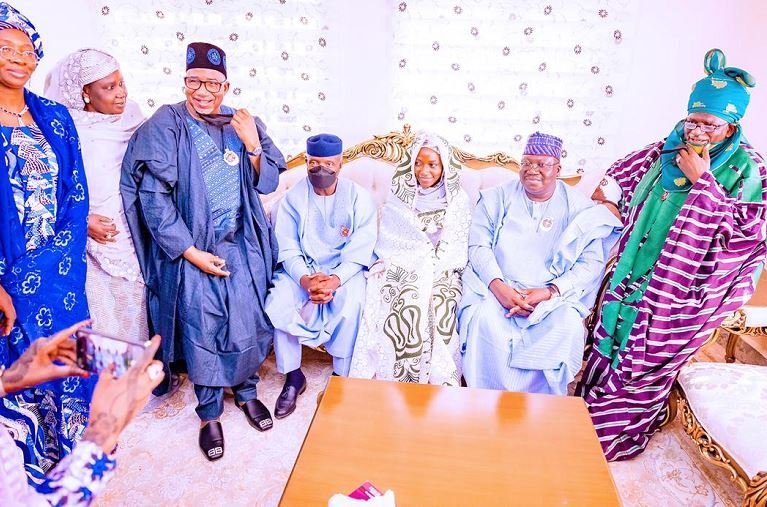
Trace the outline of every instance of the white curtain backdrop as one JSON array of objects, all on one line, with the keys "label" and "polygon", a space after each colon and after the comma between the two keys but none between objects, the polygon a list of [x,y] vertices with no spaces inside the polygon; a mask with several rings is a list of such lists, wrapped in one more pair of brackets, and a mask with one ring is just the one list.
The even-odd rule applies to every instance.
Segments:
[{"label": "white curtain backdrop", "polygon": [[624,38],[633,37],[631,18],[640,3],[624,1],[550,1],[530,0],[511,2],[487,0],[465,0],[450,2],[435,0],[395,2],[393,60],[395,107],[391,114],[398,119],[429,127],[476,154],[507,149],[520,154],[529,133],[539,130],[564,138],[563,172],[603,170],[611,161],[612,155],[605,147],[611,143],[619,120],[615,96],[623,92],[622,79],[631,63],[624,50]]},{"label": "white curtain backdrop", "polygon": [[287,156],[303,150],[306,136],[323,131],[340,134],[347,146],[411,123],[414,129],[435,130],[463,149],[480,155],[501,149],[519,157],[527,135],[538,129],[562,136],[565,142],[564,173],[585,169],[584,190],[597,184],[602,172],[618,157],[666,136],[683,115],[691,85],[703,76],[702,57],[712,46],[725,50],[728,64],[747,69],[758,81],[743,125],[746,135],[758,149],[767,150],[767,59],[767,39],[762,34],[767,18],[764,0],[744,0],[723,6],[720,0],[643,1],[619,0],[36,0],[10,0],[36,23],[47,51],[30,85],[40,93],[46,72],[65,54],[83,47],[98,47],[112,52],[121,61],[131,94],[150,115],[160,104],[180,101],[186,43],[204,39],[221,45],[227,51],[232,89],[225,102],[247,108],[264,119],[274,140]]},{"label": "white curtain backdrop", "polygon": [[205,41],[219,45],[226,52],[230,90],[225,102],[234,107],[244,107],[264,120],[276,144],[287,154],[301,151],[307,137],[316,132],[316,126],[327,124],[326,90],[329,79],[327,49],[332,34],[327,26],[327,10],[321,0],[276,0],[272,2],[241,2],[213,0],[88,0],[87,7],[98,15],[94,34],[120,62],[126,76],[131,96],[149,115],[163,104],[184,100],[183,91],[186,47],[190,42]]}]

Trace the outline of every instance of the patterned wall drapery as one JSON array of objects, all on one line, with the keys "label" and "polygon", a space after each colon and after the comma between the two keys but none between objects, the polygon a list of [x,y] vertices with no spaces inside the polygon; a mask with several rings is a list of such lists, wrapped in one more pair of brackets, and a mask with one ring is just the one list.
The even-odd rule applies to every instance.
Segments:
[{"label": "patterned wall drapery", "polygon": [[[230,94],[225,102],[263,117],[278,145],[288,155],[303,150],[305,137],[350,120],[336,117],[329,109],[331,95],[345,75],[356,71],[354,62],[344,58],[345,48],[333,43],[333,30],[345,23],[368,23],[373,38],[391,26],[392,34],[383,34],[391,48],[391,58],[380,62],[379,71],[393,82],[389,97],[367,97],[366,105],[391,104],[387,125],[409,123],[415,128],[437,131],[463,149],[480,154],[501,150],[520,154],[528,134],[538,129],[564,137],[563,173],[603,171],[619,154],[610,149],[611,138],[618,130],[620,116],[614,96],[621,94],[632,55],[624,41],[632,35],[634,14],[640,5],[626,0],[543,1],[539,0],[385,0],[391,19],[339,20],[325,0],[275,0],[252,2],[225,0],[86,0],[98,17],[94,35],[120,60],[133,98],[150,114],[161,104],[181,100],[185,45],[201,39],[221,45],[229,53]],[[381,73],[368,78],[381,80]]]},{"label": "patterned wall drapery", "polygon": [[183,78],[185,71],[185,49],[188,42],[207,41],[221,46],[227,54],[230,91],[224,102],[235,107],[246,107],[251,114],[260,116],[267,124],[271,136],[285,154],[294,154],[303,149],[306,137],[315,133],[316,125],[325,125],[327,112],[326,103],[330,34],[327,25],[327,11],[322,0],[280,0],[252,2],[212,0],[88,0],[89,8],[99,12],[99,21],[94,28],[104,48],[119,60],[132,98],[138,102],[146,114],[152,114],[161,104],[183,101]]},{"label": "patterned wall drapery", "polygon": [[521,153],[528,135],[538,129],[564,138],[563,173],[603,171],[616,159],[608,148],[619,121],[614,96],[621,93],[622,76],[630,62],[630,54],[622,51],[636,3],[617,0],[548,1],[532,0],[499,1],[495,0],[402,0],[393,3],[394,17],[393,61],[395,109],[391,114],[401,121],[427,126],[475,153],[503,150],[516,154]]}]

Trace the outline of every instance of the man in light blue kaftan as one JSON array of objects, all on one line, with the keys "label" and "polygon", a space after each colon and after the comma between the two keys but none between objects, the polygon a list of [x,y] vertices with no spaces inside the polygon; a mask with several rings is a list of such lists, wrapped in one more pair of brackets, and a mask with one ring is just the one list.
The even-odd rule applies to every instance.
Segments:
[{"label": "man in light blue kaftan", "polygon": [[350,180],[336,178],[342,164],[342,141],[335,135],[321,134],[307,140],[308,175],[291,189],[278,205],[274,217],[275,234],[278,242],[280,268],[276,271],[266,305],[266,311],[275,329],[274,343],[278,372],[286,374],[286,381],[275,407],[275,417],[286,417],[295,410],[297,397],[306,389],[306,380],[301,370],[301,348],[303,344],[313,347],[323,345],[333,358],[334,374],[348,376],[354,345],[361,319],[366,289],[364,273],[371,264],[377,235],[375,203],[366,191]]},{"label": "man in light blue kaftan", "polygon": [[236,111],[221,104],[230,84],[226,80],[226,56],[220,48],[206,43],[191,43],[187,50],[186,101],[162,107],[136,131],[128,146],[123,163],[121,190],[126,214],[147,288],[151,327],[163,336],[162,359],[166,364],[184,359],[198,400],[197,413],[202,422],[198,445],[209,460],[220,459],[224,452],[224,436],[219,418],[224,409],[224,387],[232,387],[236,403],[252,426],[260,432],[272,428],[271,413],[257,398],[258,369],[270,350],[274,332],[263,309],[276,260],[276,243],[258,195],[276,190],[279,171],[285,168],[284,158],[266,132],[264,124],[244,109]]},{"label": "man in light blue kaftan", "polygon": [[593,304],[611,247],[615,243],[620,222],[603,206],[596,205],[584,195],[558,180],[561,139],[536,132],[530,136],[521,162],[520,179],[483,191],[474,213],[469,240],[469,268],[464,273],[464,295],[459,308],[459,333],[463,342],[465,380],[469,387],[565,395],[569,384],[580,369],[585,335],[583,320]]}]

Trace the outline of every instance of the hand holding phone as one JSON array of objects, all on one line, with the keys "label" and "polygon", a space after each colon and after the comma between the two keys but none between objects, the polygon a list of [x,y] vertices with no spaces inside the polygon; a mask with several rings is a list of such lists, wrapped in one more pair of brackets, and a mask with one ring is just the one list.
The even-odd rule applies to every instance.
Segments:
[{"label": "hand holding phone", "polygon": [[80,368],[94,374],[99,374],[103,371],[110,371],[115,378],[122,376],[126,371],[144,356],[145,350],[150,342],[138,342],[112,336],[87,328],[77,330],[77,363]]},{"label": "hand holding phone", "polygon": [[106,453],[110,453],[115,447],[120,434],[126,426],[144,407],[152,391],[164,378],[162,362],[152,359],[160,345],[160,337],[156,335],[143,347],[141,355],[137,357],[130,368],[120,378],[116,378],[111,371],[105,369],[100,375],[91,402],[89,423],[82,440],[90,441],[100,446]]},{"label": "hand holding phone", "polygon": [[71,339],[72,335],[89,323],[89,321],[83,321],[62,330],[47,338],[39,338],[31,343],[29,347],[4,373],[2,377],[2,386],[4,391],[9,394],[50,381],[70,376],[87,377],[89,373],[78,367],[76,359],[75,342]]}]

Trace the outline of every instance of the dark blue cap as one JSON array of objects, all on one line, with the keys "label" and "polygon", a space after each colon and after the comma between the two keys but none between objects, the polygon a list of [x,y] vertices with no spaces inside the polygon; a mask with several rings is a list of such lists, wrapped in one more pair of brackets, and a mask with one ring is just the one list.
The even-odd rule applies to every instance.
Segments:
[{"label": "dark blue cap", "polygon": [[311,137],[307,139],[307,147],[306,151],[308,156],[323,157],[329,157],[342,154],[343,150],[343,146],[342,141],[339,137],[332,134],[327,134],[323,133]]}]

